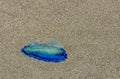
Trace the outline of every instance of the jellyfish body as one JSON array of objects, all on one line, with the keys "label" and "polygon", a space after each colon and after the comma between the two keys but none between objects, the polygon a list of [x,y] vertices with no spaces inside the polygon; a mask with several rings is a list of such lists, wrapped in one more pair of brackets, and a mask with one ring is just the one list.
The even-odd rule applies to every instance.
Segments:
[{"label": "jellyfish body", "polygon": [[67,54],[64,48],[53,45],[49,44],[51,45],[48,44],[40,43],[33,43],[25,46],[21,49],[22,53],[23,53],[28,56],[34,58],[38,60],[42,60],[48,62],[55,62],[55,63],[63,61],[66,59],[67,59]]}]

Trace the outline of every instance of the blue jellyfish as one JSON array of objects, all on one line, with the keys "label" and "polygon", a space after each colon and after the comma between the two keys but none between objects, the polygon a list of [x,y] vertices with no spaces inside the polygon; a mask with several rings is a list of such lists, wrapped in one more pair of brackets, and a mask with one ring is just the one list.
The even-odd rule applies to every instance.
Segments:
[{"label": "blue jellyfish", "polygon": [[46,43],[38,43],[38,42],[27,45],[26,45],[21,49],[22,53],[29,57],[39,60],[41,60],[47,62],[52,62],[57,63],[62,61],[66,61],[64,60],[68,58],[67,55],[66,51],[62,46],[57,43],[53,41],[52,42]]}]

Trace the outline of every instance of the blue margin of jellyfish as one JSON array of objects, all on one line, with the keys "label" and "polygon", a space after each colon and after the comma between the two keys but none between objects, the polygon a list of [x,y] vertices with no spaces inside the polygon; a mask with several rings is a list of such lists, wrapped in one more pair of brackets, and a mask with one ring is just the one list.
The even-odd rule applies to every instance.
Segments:
[{"label": "blue margin of jellyfish", "polygon": [[[66,61],[64,60],[67,59],[67,54],[65,50],[63,49],[65,48],[61,48],[47,45],[43,44],[34,44],[36,45],[31,44],[29,45],[24,46],[21,50],[21,52],[29,57],[39,60],[41,60],[47,62],[52,62],[57,63],[62,61]],[[52,52],[46,51],[49,50],[51,48],[53,48],[54,51],[54,49],[59,51],[55,51],[57,52],[54,54]],[[37,47],[39,49],[40,48],[42,47],[44,47],[42,48],[46,50],[37,50],[36,52]]]}]

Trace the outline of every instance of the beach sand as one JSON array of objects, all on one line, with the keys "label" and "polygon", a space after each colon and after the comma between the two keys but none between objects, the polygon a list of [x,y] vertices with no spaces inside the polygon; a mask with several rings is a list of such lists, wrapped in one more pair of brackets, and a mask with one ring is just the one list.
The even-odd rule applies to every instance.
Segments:
[{"label": "beach sand", "polygon": [[[120,79],[120,0],[0,0],[0,79]],[[41,61],[35,60],[24,55],[20,51],[23,46],[31,43],[37,40],[42,41],[47,38],[54,38],[62,42],[66,50],[68,55],[68,59],[66,61],[58,63],[48,63]]]}]

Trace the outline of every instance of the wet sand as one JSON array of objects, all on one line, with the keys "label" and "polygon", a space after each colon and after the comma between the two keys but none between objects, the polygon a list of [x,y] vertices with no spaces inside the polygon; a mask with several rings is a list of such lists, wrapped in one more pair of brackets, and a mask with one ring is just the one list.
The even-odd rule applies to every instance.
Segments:
[{"label": "wet sand", "polygon": [[[0,79],[120,79],[120,0],[1,0],[0,3]],[[69,58],[65,62],[57,63],[48,63],[40,61],[34,60],[22,54],[20,50],[24,45],[28,44],[37,40],[42,41],[47,38],[54,38],[62,42],[68,54]]]}]

